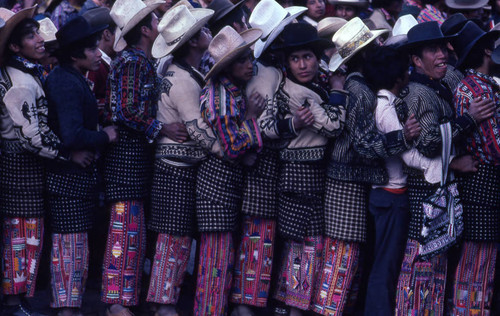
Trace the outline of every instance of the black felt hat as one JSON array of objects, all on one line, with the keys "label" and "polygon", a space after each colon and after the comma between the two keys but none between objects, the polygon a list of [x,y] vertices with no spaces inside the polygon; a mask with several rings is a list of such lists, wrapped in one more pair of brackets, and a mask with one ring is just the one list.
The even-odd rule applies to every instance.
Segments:
[{"label": "black felt hat", "polygon": [[56,34],[57,39],[61,48],[65,48],[78,41],[84,39],[101,31],[108,27],[108,25],[101,25],[91,26],[87,20],[83,16],[78,16],[64,24],[59,30]]},{"label": "black felt hat", "polygon": [[425,45],[434,43],[439,42],[447,42],[455,36],[444,36],[441,30],[437,21],[426,22],[420,23],[416,25],[408,31],[408,42],[400,47],[403,49],[408,50]]},{"label": "black felt hat", "polygon": [[334,46],[333,42],[319,37],[318,33],[316,28],[311,25],[307,23],[293,23],[285,26],[281,35],[282,43],[275,48],[285,49],[304,46],[309,47],[314,51],[322,52],[326,48]]},{"label": "black felt hat", "polygon": [[468,19],[461,13],[457,13],[450,16],[445,20],[441,26],[441,30],[444,35],[447,36],[456,34],[461,31],[461,30],[468,21]]},{"label": "black felt hat", "polygon": [[489,37],[492,37],[495,41],[500,35],[500,31],[496,30],[493,30],[489,32],[484,31],[472,21],[468,21],[458,35],[453,41],[453,46],[458,57],[457,66],[460,66],[465,60],[475,45],[482,39]]}]

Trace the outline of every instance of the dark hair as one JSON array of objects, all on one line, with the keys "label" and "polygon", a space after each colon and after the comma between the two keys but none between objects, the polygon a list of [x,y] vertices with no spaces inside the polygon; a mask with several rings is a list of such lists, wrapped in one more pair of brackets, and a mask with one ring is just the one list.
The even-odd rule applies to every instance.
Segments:
[{"label": "dark hair", "polygon": [[388,7],[394,2],[401,2],[404,0],[373,0],[372,3],[372,8],[384,8]]},{"label": "dark hair", "polygon": [[17,24],[10,35],[6,45],[13,44],[17,44],[15,45],[21,46],[22,41],[25,36],[31,34],[33,31],[33,29],[39,29],[39,23],[35,20],[31,18],[26,18]]},{"label": "dark hair", "polygon": [[115,33],[117,26],[114,21],[113,22],[110,18],[111,21],[109,21],[108,26],[106,29],[109,30],[112,34],[116,34]]},{"label": "dark hair", "polygon": [[140,40],[142,35],[142,27],[145,26],[150,29],[152,29],[152,23],[153,13],[150,13],[145,17],[127,33],[126,33],[123,37],[129,46],[137,44]]},{"label": "dark hair", "polygon": [[297,51],[304,50],[311,50],[314,54],[318,60],[318,62],[320,61],[321,57],[323,54],[323,49],[322,51],[319,47],[312,45],[300,45],[302,46],[288,47],[284,48],[283,51],[285,55],[285,60],[288,60],[289,56],[293,53]]},{"label": "dark hair", "polygon": [[470,51],[463,63],[458,67],[462,70],[469,69],[474,69],[480,67],[483,63],[483,58],[485,54],[485,50],[488,49],[493,51],[495,47],[495,41],[494,37],[490,36],[485,36],[484,38],[478,41]]},{"label": "dark hair", "polygon": [[55,53],[56,56],[60,64],[70,64],[73,62],[73,58],[84,59],[86,57],[84,52],[86,48],[92,48],[96,47],[98,42],[101,37],[100,33],[94,34],[78,41],[77,41],[66,47],[59,48]]},{"label": "dark hair", "polygon": [[[188,55],[190,49],[189,40],[186,42],[180,47],[173,52],[172,55],[174,59],[181,59],[186,56]],[[190,40],[193,39],[197,39],[200,37],[201,33],[201,29],[191,37]]]},{"label": "dark hair", "polygon": [[233,27],[233,23],[238,23],[236,24],[243,25],[242,20],[245,15],[246,15],[242,8],[240,8],[242,7],[234,9],[231,13],[227,14],[217,21],[214,22],[209,25],[210,31],[215,35],[225,26],[227,25]]},{"label": "dark hair", "polygon": [[409,62],[408,55],[398,50],[393,46],[375,46],[366,52],[366,56],[363,68],[363,74],[369,85],[376,91],[383,89],[391,89],[395,85],[398,78],[403,78],[408,71],[409,67]]}]

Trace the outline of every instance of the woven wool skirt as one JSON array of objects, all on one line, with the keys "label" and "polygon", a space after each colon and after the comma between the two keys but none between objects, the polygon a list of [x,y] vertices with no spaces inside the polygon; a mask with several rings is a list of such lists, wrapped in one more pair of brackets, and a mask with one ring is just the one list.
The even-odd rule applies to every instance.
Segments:
[{"label": "woven wool skirt", "polygon": [[279,155],[278,151],[265,147],[259,154],[256,165],[249,170],[245,176],[245,183],[243,197],[242,213],[246,215],[264,218],[274,218],[277,212],[278,198],[277,190],[278,188],[279,164]]},{"label": "woven wool skirt", "polygon": [[410,212],[410,217],[408,237],[410,239],[416,240],[420,240],[421,233],[423,225],[423,205],[422,207],[423,200],[435,192],[438,186],[431,184],[425,180],[424,175],[416,174],[411,171],[407,178],[408,194],[409,198]]},{"label": "woven wool skirt", "polygon": [[459,177],[459,187],[460,193],[463,203],[464,210],[463,214],[464,218],[465,232],[464,237],[466,241],[485,242],[495,242],[499,241],[500,225],[500,166],[480,164],[478,172]]},{"label": "woven wool skirt", "polygon": [[366,242],[368,195],[368,189],[367,185],[350,182],[339,181],[331,178],[327,178],[325,192],[325,206],[324,210],[325,216],[325,235],[333,239],[354,242]]},{"label": "woven wool skirt", "polygon": [[[3,150],[0,156],[0,208],[2,216],[11,217],[25,217],[34,218],[43,217],[44,213],[45,168],[42,159],[33,154],[24,151],[14,152],[10,152]],[[4,143],[10,141],[3,140]],[[3,143],[3,147],[7,146]]]},{"label": "woven wool skirt", "polygon": [[195,222],[196,192],[196,185],[197,167],[179,167],[173,166],[160,159],[156,161],[151,193],[151,217],[149,221],[149,228],[157,233],[168,234],[178,236],[192,235]]}]

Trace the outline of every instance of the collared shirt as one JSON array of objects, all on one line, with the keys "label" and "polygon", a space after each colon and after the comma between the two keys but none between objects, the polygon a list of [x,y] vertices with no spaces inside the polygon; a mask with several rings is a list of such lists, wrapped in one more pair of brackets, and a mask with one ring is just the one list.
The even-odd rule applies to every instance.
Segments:
[{"label": "collared shirt", "polygon": [[99,52],[100,50],[102,56],[101,57],[104,62],[109,66],[110,66],[112,61],[111,57],[106,54],[103,50],[99,49]]},{"label": "collared shirt", "polygon": [[437,9],[434,5],[427,4],[425,8],[421,11],[417,19],[418,23],[433,21],[437,21],[440,26],[446,19],[446,14]]},{"label": "collared shirt", "polygon": [[136,48],[126,48],[112,63],[111,70],[109,75],[106,96],[106,105],[109,105],[107,116],[113,122],[119,125],[127,127],[140,133],[144,133],[148,141],[152,142],[159,134],[162,127],[162,123],[156,119],[158,92],[160,81],[153,64],[146,56],[144,52]]},{"label": "collared shirt", "polygon": [[492,77],[481,73],[471,69],[467,69],[466,76],[462,81],[455,92],[454,104],[458,115],[462,115],[467,112],[473,99],[477,97],[481,97],[493,100],[496,106],[496,111],[493,117],[482,122],[467,139],[467,150],[481,162],[489,164],[500,165],[500,87]]},{"label": "collared shirt", "polygon": [[70,4],[68,0],[63,0],[54,10],[52,13],[50,18],[58,30],[59,29],[66,23],[66,22],[75,17],[78,15],[78,10]]},{"label": "collared shirt", "polygon": [[243,91],[232,83],[225,76],[219,76],[209,80],[202,91],[200,99],[201,101],[200,109],[203,118],[212,129],[217,136],[225,156],[230,159],[234,159],[240,157],[245,153],[253,149],[260,150],[263,145],[256,118],[245,119],[247,109]]}]

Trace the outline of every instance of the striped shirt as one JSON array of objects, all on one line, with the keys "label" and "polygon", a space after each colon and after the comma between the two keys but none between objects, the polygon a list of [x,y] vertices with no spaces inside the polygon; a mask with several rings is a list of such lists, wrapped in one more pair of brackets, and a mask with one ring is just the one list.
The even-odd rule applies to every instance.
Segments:
[{"label": "striped shirt", "polygon": [[417,19],[418,22],[420,23],[432,21],[436,21],[441,25],[446,19],[446,15],[445,13],[438,10],[435,6],[428,4],[427,4],[425,8],[421,10],[421,11]]},{"label": "striped shirt", "polygon": [[245,119],[247,109],[243,91],[223,76],[219,76],[209,80],[202,91],[200,99],[201,101],[200,109],[203,118],[212,129],[216,135],[222,147],[225,157],[231,159],[236,159],[252,149],[260,150],[263,145],[256,118]]},{"label": "striped shirt", "polygon": [[481,163],[500,165],[500,86],[496,83],[492,77],[481,73],[468,68],[466,77],[462,80],[455,92],[454,100],[454,104],[458,115],[464,115],[468,110],[473,99],[477,97],[481,97],[490,99],[494,101],[496,105],[496,110],[495,115],[491,118],[482,122],[467,139],[466,143],[468,152],[475,156]]}]

